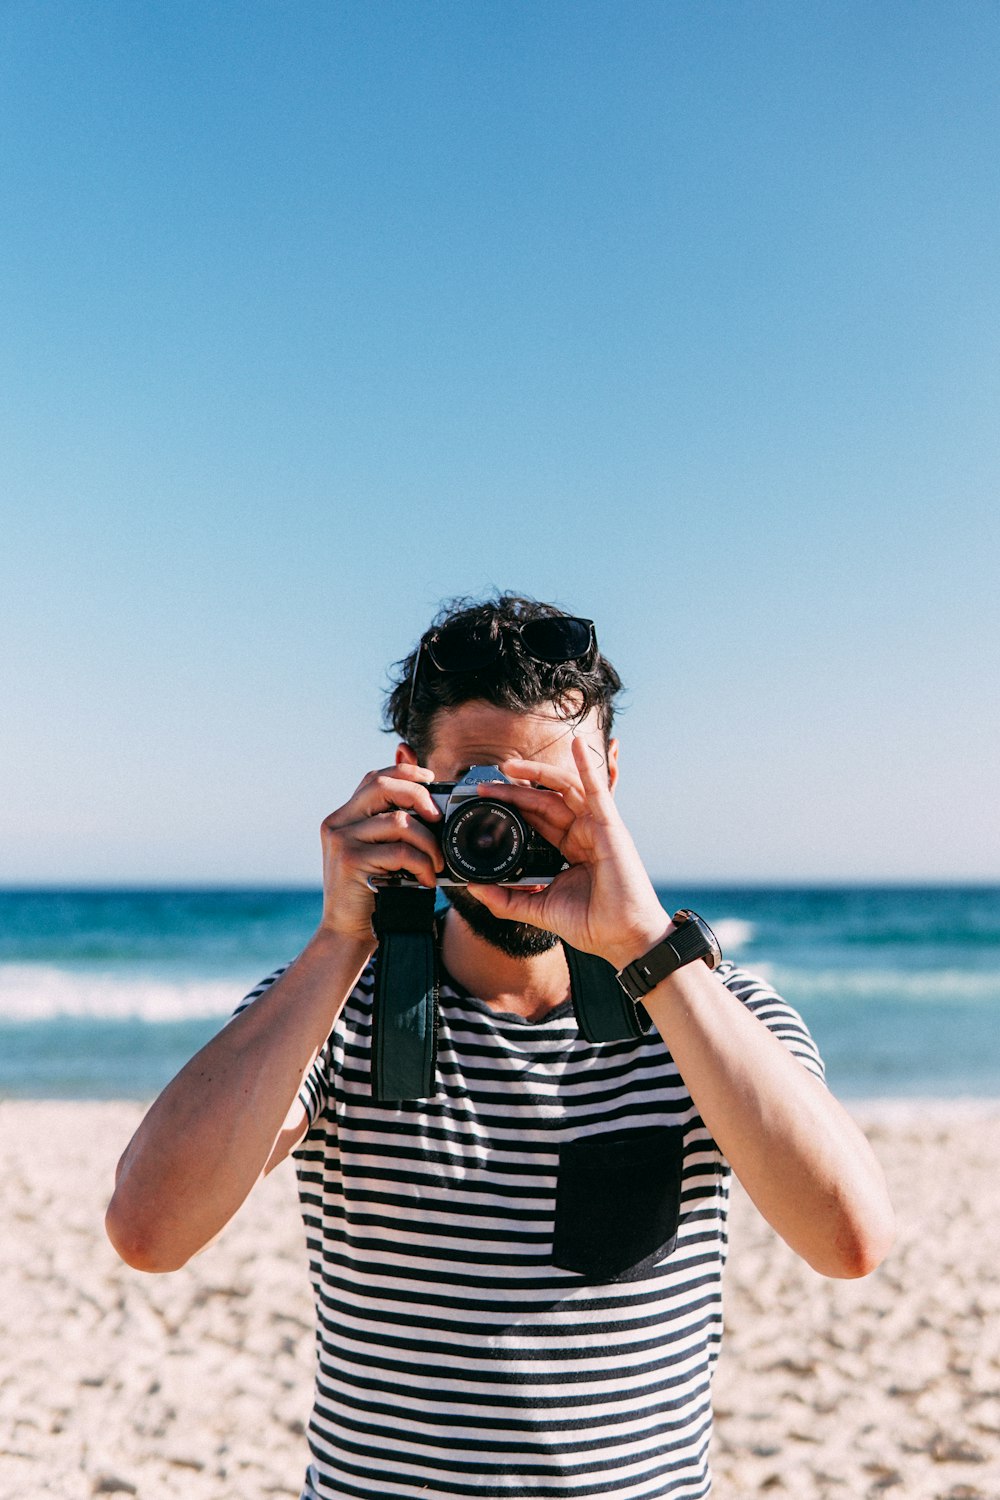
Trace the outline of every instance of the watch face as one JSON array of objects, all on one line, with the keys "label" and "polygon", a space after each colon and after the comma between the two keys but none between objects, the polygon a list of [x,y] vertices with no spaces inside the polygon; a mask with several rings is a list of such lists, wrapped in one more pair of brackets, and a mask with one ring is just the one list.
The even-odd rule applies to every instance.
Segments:
[{"label": "watch face", "polygon": [[675,926],[682,927],[694,922],[701,934],[706,946],[706,950],[703,956],[710,969],[716,969],[722,960],[721,948],[715,935],[707,922],[696,913],[688,909],[680,909],[673,915],[672,920]]}]

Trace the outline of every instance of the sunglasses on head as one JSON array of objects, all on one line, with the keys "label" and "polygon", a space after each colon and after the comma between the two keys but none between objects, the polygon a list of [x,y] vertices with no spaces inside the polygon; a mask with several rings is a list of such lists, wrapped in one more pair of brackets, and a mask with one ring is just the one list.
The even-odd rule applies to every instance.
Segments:
[{"label": "sunglasses on head", "polygon": [[554,665],[582,659],[597,647],[593,621],[586,618],[560,615],[525,621],[500,621],[496,616],[477,624],[456,623],[431,630],[422,638],[415,658],[411,679],[408,718],[411,714],[420,665],[425,654],[437,671],[452,673],[475,671],[499,659],[505,648],[505,637],[516,637],[524,653],[532,659]]}]

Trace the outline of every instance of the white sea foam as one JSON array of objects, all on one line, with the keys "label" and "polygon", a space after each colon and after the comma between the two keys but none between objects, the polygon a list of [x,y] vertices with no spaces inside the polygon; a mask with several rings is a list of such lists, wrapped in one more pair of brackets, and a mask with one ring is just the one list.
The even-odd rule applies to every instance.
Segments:
[{"label": "white sea foam", "polygon": [[[116,973],[76,970],[38,964],[0,964],[0,1021],[39,1022],[64,1017],[98,1021],[137,1019],[153,1023],[221,1018],[229,1015],[256,977],[167,977],[146,973]],[[1000,1003],[1000,974],[993,970],[806,969],[753,959],[749,966],[795,1004],[864,1000],[921,1003]],[[724,955],[730,956],[751,938],[750,925],[734,918],[715,923]]]},{"label": "white sea foam", "polygon": [[730,956],[753,940],[755,928],[753,924],[745,919],[734,917],[724,917],[711,923],[712,927],[724,956]]},{"label": "white sea foam", "polygon": [[788,998],[827,1001],[865,999],[923,1003],[1000,1002],[1000,975],[995,970],[923,969],[837,969],[821,970],[793,969],[773,965],[769,978]]},{"label": "white sea foam", "polygon": [[52,966],[29,964],[0,964],[0,1020],[28,1022],[67,1017],[96,1020],[119,1020],[138,1019],[150,1022],[197,1020],[225,1016],[231,1012],[248,987],[239,980],[158,978],[154,976],[75,971]]}]

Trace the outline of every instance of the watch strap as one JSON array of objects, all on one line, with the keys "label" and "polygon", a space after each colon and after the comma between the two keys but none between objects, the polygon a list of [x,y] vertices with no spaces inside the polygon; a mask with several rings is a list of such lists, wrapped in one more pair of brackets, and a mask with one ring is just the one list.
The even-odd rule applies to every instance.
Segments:
[{"label": "watch strap", "polygon": [[703,959],[713,970],[721,961],[721,952],[714,935],[706,923],[694,913],[683,909],[673,915],[674,928],[668,935],[644,955],[627,966],[617,974],[618,983],[634,1002],[638,1002],[665,978],[678,969],[698,959]]}]

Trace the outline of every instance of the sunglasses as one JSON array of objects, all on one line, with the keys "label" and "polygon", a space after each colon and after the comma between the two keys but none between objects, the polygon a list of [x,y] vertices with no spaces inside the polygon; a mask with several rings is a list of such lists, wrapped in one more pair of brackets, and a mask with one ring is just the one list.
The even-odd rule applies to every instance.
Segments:
[{"label": "sunglasses", "polygon": [[532,659],[554,665],[582,659],[597,647],[593,621],[581,617],[553,616],[527,621],[500,622],[496,617],[479,624],[456,623],[432,630],[421,639],[412,670],[407,718],[411,717],[420,664],[425,654],[437,671],[452,673],[472,672],[487,666],[501,657],[505,648],[505,637],[517,637],[524,653]]}]

